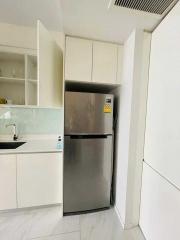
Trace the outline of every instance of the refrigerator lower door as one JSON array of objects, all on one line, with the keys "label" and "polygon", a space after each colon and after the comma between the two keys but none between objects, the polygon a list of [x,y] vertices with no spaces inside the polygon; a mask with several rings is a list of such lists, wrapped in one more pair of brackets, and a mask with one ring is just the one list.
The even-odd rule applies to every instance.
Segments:
[{"label": "refrigerator lower door", "polygon": [[78,212],[97,209],[111,206],[110,205],[111,179],[112,177],[112,136],[65,136],[64,168],[64,213],[69,213]]}]

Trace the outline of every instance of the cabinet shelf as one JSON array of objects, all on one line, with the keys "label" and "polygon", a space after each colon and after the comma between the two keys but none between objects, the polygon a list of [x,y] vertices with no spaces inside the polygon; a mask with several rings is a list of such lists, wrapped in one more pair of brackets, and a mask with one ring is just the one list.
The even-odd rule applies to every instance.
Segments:
[{"label": "cabinet shelf", "polygon": [[35,84],[37,84],[37,80],[33,79],[27,79],[28,82]]},{"label": "cabinet shelf", "polygon": [[15,83],[24,84],[25,83],[25,79],[24,78],[20,78],[8,77],[2,77],[1,75],[0,80],[0,82],[5,83]]},{"label": "cabinet shelf", "polygon": [[[38,25],[37,29],[38,33],[37,36],[38,48],[35,50],[3,45],[0,44],[0,98],[5,100],[12,105],[27,106],[56,107],[61,107],[63,103],[63,54],[61,49],[56,42],[49,32],[38,20]],[[8,107],[8,104],[3,105]]]}]

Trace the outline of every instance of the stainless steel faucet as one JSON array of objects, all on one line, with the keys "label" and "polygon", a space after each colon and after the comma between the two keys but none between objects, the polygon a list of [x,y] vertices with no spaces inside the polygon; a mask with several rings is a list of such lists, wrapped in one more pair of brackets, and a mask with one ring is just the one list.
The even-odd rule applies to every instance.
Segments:
[{"label": "stainless steel faucet", "polygon": [[16,124],[8,124],[7,123],[6,128],[12,126],[13,128],[13,140],[16,141],[18,139],[17,130]]}]

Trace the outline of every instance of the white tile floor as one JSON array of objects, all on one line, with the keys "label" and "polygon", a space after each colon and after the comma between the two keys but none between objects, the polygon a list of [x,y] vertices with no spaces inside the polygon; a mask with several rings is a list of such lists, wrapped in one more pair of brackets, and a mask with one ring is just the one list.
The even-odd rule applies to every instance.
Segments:
[{"label": "white tile floor", "polygon": [[60,218],[59,213],[59,207],[52,207],[50,208],[46,208],[33,210],[19,211],[21,212],[1,213],[0,216],[0,240],[33,240],[31,239],[40,240],[144,240],[144,239],[138,227],[131,230],[123,231],[120,225],[117,217],[113,209],[108,210],[100,212],[81,215],[75,216],[71,216]]}]

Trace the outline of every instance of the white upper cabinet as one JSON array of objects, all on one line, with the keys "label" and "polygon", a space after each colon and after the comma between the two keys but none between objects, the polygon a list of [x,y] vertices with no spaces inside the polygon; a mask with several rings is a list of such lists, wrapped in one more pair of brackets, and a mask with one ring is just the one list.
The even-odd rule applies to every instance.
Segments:
[{"label": "white upper cabinet", "polygon": [[61,50],[52,37],[49,32],[42,24],[39,20],[38,23],[38,85],[39,83],[38,90],[38,105],[41,106],[58,107],[62,105],[63,93],[62,88],[63,90],[63,55]]},{"label": "white upper cabinet", "polygon": [[78,38],[66,37],[66,51],[65,70],[65,79],[68,80],[88,82],[91,82],[92,68],[92,41],[88,40],[80,39]]},{"label": "white upper cabinet", "polygon": [[92,81],[98,83],[116,84],[117,82],[117,65],[118,49],[117,45],[113,44],[94,41],[93,44],[93,68]]},{"label": "white upper cabinet", "polygon": [[[33,105],[37,103],[33,98],[30,89],[32,82],[36,85],[37,83],[37,60],[36,51],[32,50],[14,47],[0,45],[0,93],[1,103],[12,105]],[[33,102],[34,100],[34,104],[29,104]]]},{"label": "white upper cabinet", "polygon": [[43,107],[61,107],[63,103],[63,53],[61,49],[51,35],[45,28],[40,21],[38,21],[37,32],[37,49],[32,49],[13,46],[7,46],[1,45],[1,39],[0,42],[0,104],[15,105],[33,105]]},{"label": "white upper cabinet", "polygon": [[107,84],[120,84],[121,73],[122,65],[121,67],[122,59],[122,46],[115,44],[108,43],[97,41],[88,40],[72,37],[66,37],[66,45],[65,68],[65,80],[85,82],[89,82]]}]

